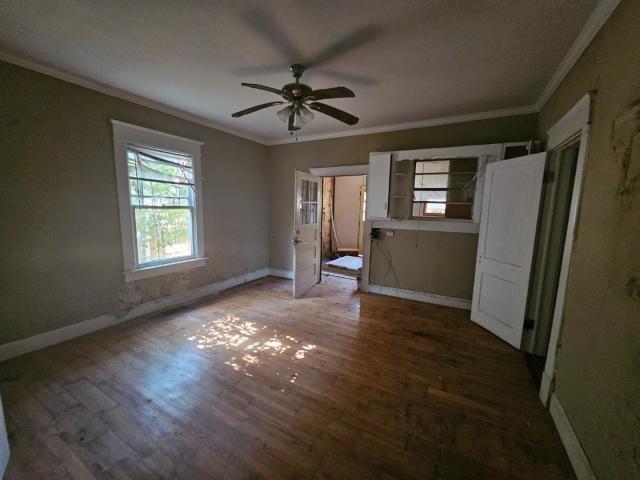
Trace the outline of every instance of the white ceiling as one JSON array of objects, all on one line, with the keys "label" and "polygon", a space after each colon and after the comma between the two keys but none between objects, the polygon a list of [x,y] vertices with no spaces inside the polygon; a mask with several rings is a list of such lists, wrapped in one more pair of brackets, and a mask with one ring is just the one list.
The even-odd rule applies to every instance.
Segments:
[{"label": "white ceiling", "polygon": [[360,117],[360,123],[352,128],[319,113],[303,133],[315,135],[534,105],[597,4],[597,0],[227,0],[208,1],[124,0],[107,2],[95,0],[1,0],[0,5],[0,51],[130,93],[270,143],[287,137],[286,126],[275,117],[278,106],[237,119],[231,118],[230,113],[257,104],[279,99],[273,94],[240,86],[241,81],[279,87],[290,81],[287,65],[297,62],[321,63],[304,74],[303,81],[316,89],[344,85],[355,91],[356,98],[325,101]]}]

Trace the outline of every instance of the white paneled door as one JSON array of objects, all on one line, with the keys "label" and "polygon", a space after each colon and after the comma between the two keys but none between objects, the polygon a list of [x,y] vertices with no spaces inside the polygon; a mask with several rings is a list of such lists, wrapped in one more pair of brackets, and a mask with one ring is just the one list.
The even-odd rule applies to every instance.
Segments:
[{"label": "white paneled door", "polygon": [[488,164],[486,170],[472,306],[471,319],[518,349],[521,345],[530,275],[540,204],[541,193],[546,160],[546,152]]},{"label": "white paneled door", "polygon": [[294,297],[299,298],[320,281],[320,232],[322,201],[321,197],[322,193],[321,178],[304,172],[295,171],[295,207],[293,241],[294,247],[294,270],[293,289]]}]

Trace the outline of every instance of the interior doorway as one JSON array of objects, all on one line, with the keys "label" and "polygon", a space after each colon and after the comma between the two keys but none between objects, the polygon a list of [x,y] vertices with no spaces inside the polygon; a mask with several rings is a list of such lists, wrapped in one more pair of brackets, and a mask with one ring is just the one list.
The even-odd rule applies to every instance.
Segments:
[{"label": "interior doorway", "polygon": [[540,385],[544,363],[547,352],[556,303],[559,282],[576,174],[580,141],[579,137],[551,152],[547,162],[542,190],[541,208],[538,223],[526,313],[526,322],[522,342],[522,349],[528,353],[527,362],[534,381]]},{"label": "interior doorway", "polygon": [[362,273],[365,226],[366,192],[366,175],[349,175],[347,176],[323,177],[322,187],[323,191],[323,198],[321,226],[321,276],[323,281],[326,276],[337,276],[353,280],[354,291]]}]

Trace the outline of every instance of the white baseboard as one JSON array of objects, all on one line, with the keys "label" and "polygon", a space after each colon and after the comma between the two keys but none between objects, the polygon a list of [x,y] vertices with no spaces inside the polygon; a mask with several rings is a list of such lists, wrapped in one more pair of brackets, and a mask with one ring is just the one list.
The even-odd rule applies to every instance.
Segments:
[{"label": "white baseboard", "polygon": [[293,271],[289,270],[280,269],[274,268],[269,268],[269,275],[277,277],[289,279],[293,279]]},{"label": "white baseboard", "polygon": [[565,413],[556,395],[552,393],[550,403],[550,412],[560,436],[565,449],[567,453],[576,476],[578,480],[597,480],[592,470],[587,457],[578,438],[575,433],[568,418]]},{"label": "white baseboard", "polygon": [[259,270],[170,296],[146,302],[135,307],[124,315],[118,316],[113,314],[109,314],[80,322],[54,330],[0,345],[0,362],[80,336],[151,313],[155,313],[208,296],[239,285],[268,276],[271,272],[267,267]]},{"label": "white baseboard", "polygon": [[553,380],[546,372],[543,372],[541,382],[539,393],[539,397],[543,405],[547,407],[549,403],[552,390],[552,386]]},{"label": "white baseboard", "polygon": [[375,293],[407,299],[428,303],[456,308],[468,310],[471,310],[471,301],[466,299],[457,298],[438,295],[423,292],[419,292],[369,284],[368,289],[368,293]]}]

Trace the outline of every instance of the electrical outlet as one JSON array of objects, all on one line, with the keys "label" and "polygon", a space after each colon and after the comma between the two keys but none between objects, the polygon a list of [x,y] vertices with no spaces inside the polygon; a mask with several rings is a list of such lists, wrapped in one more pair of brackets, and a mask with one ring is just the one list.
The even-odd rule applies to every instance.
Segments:
[{"label": "electrical outlet", "polygon": [[385,232],[386,236],[391,237],[393,237],[395,232],[392,230],[388,230]]}]

